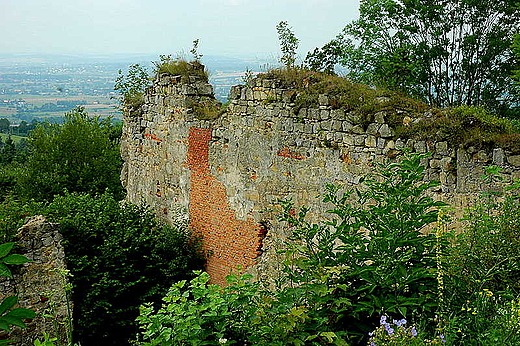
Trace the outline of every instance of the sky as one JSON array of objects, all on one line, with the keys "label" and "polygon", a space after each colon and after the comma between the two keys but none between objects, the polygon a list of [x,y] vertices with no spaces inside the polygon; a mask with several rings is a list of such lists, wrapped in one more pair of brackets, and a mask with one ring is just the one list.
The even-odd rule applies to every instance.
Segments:
[{"label": "sky", "polygon": [[144,0],[0,0],[0,53],[51,53],[64,54],[91,53],[96,54],[129,53],[152,54],[176,54],[190,51],[194,39],[200,39],[199,52],[203,54],[234,56],[243,56],[263,54],[279,55],[279,44],[275,26],[281,21],[287,21],[300,41],[299,54],[304,56],[306,52],[324,44],[337,35],[345,25],[358,17],[359,0]]}]

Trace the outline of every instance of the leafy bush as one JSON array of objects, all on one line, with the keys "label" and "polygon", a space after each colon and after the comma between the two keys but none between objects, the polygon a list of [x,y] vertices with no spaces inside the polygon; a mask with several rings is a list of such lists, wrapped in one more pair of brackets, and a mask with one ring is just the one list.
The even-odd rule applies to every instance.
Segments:
[{"label": "leafy bush", "polygon": [[183,340],[193,345],[219,344],[318,345],[328,344],[345,345],[349,342],[360,343],[374,327],[381,313],[390,312],[396,315],[409,315],[415,318],[432,318],[436,310],[436,236],[420,234],[423,227],[437,220],[436,208],[443,204],[425,196],[425,192],[436,184],[423,182],[424,168],[419,164],[424,155],[415,155],[381,168],[376,179],[365,181],[365,189],[350,190],[338,197],[339,188],[330,184],[324,200],[332,203],[335,208],[328,212],[335,216],[334,220],[312,225],[305,220],[307,208],[295,212],[291,201],[283,201],[284,212],[280,219],[289,223],[293,232],[284,254],[283,274],[277,282],[275,289],[230,278],[230,285],[223,289],[212,285],[206,286],[207,274],[203,274],[186,286],[186,281],[175,285],[165,299],[165,304],[156,314],[149,304],[143,308],[140,315],[142,345],[177,345]]},{"label": "leafy bush", "polygon": [[96,197],[86,194],[68,194],[54,198],[53,202],[46,207],[45,212],[52,220],[60,223],[60,230],[64,237],[64,247],[72,277],[74,309],[74,338],[84,346],[101,344],[110,345],[128,345],[128,341],[136,334],[137,327],[134,321],[138,314],[138,306],[145,302],[158,302],[173,282],[190,277],[192,270],[200,268],[203,262],[197,247],[189,238],[185,223],[169,227],[158,223],[151,212],[142,207],[128,204],[120,204],[113,196],[106,194]]},{"label": "leafy bush", "polygon": [[429,189],[439,184],[435,182],[423,182],[424,170],[419,161],[427,154],[416,154],[405,158],[399,162],[380,167],[376,176],[363,182],[365,189],[356,188],[339,195],[339,186],[328,185],[323,201],[332,203],[334,207],[330,212],[335,218],[320,225],[306,223],[304,219],[307,210],[303,209],[295,217],[291,212],[292,204],[285,204],[285,220],[294,226],[293,240],[303,239],[300,261],[306,262],[305,268],[336,267],[341,268],[339,283],[346,287],[342,292],[342,296],[350,301],[351,307],[338,322],[352,337],[361,338],[374,327],[374,323],[382,313],[412,317],[433,319],[437,307],[436,252],[436,239],[434,235],[420,233],[426,226],[437,220],[437,208],[445,204],[441,202],[436,202],[425,194]]},{"label": "leafy bush", "polygon": [[217,285],[208,285],[209,274],[197,272],[198,276],[190,281],[189,285],[183,280],[173,285],[163,299],[164,303],[161,309],[156,313],[152,304],[147,303],[141,307],[141,313],[137,320],[145,330],[140,337],[140,345],[160,345],[164,346],[185,344],[196,345],[234,344],[247,341],[240,336],[244,332],[243,328],[251,318],[252,310],[248,309],[254,297],[258,292],[258,285],[245,282],[244,278],[229,277],[228,286],[224,288]]},{"label": "leafy bush", "polygon": [[166,73],[172,75],[180,75],[183,81],[188,82],[189,80],[189,76],[196,76],[207,82],[209,78],[209,73],[199,61],[195,60],[191,62],[179,57],[175,59],[172,58],[171,55],[160,55],[160,62],[154,62],[156,68],[156,72],[159,74]]},{"label": "leafy bush", "polygon": [[20,227],[22,226],[25,219],[36,211],[41,207],[41,203],[31,202],[23,202],[12,196],[8,196],[0,205],[0,238],[1,242],[11,242],[15,240],[15,235]]},{"label": "leafy bush", "polygon": [[[476,205],[468,210],[464,220],[464,229],[456,238],[453,246],[444,259],[445,274],[444,285],[444,317],[447,329],[451,331],[455,342],[464,343],[514,345],[518,343],[517,334],[510,335],[510,331],[514,330],[518,331],[518,315],[511,317],[511,310],[517,310],[517,302],[520,295],[520,181],[515,181],[504,191],[491,191],[484,193]],[[502,180],[500,167],[492,166],[486,169],[486,181]],[[503,321],[516,317],[515,328]]]},{"label": "leafy bush", "polygon": [[120,127],[114,126],[110,119],[90,118],[83,108],[79,108],[65,115],[65,121],[63,125],[55,124],[41,124],[31,132],[30,143],[31,152],[25,165],[18,179],[15,192],[25,198],[39,200],[51,200],[55,195],[62,194],[66,189],[70,192],[81,192],[102,193],[107,189],[118,196],[122,196],[122,187],[120,181],[120,173],[122,165],[118,142]]},{"label": "leafy bush", "polygon": [[114,89],[120,93],[122,97],[122,104],[135,109],[140,107],[144,102],[144,94],[145,90],[149,84],[150,80],[148,73],[145,68],[138,64],[134,64],[129,67],[126,75],[120,69],[118,72],[118,76],[115,83]]},{"label": "leafy bush", "polygon": [[[32,319],[35,317],[35,313],[31,310],[23,308],[14,308],[18,301],[18,296],[13,295],[3,299],[0,305],[0,329],[10,332],[11,326],[16,326],[21,328],[25,328],[27,327],[23,320],[28,319]],[[0,276],[4,277],[13,278],[11,271],[7,265],[21,265],[30,261],[25,256],[17,254],[10,254],[16,243],[10,243],[4,243],[0,245]],[[11,342],[8,340],[0,340],[0,345],[6,345]]]}]

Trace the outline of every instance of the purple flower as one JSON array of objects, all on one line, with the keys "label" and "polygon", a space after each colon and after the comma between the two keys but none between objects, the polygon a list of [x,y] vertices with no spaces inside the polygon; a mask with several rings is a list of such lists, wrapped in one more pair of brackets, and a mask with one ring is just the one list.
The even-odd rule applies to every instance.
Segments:
[{"label": "purple flower", "polygon": [[417,332],[415,326],[413,326],[411,330],[411,335],[415,337],[419,334]]},{"label": "purple flower", "polygon": [[406,319],[402,318],[404,319],[398,320],[400,321],[394,320],[393,319],[393,323],[398,326],[403,326],[407,323]]},{"label": "purple flower", "polygon": [[391,325],[387,324],[385,326],[386,332],[387,330],[388,335],[393,335],[394,331],[394,329],[389,326]]},{"label": "purple flower", "polygon": [[380,324],[383,325],[387,323],[386,320],[387,320],[387,316],[386,315],[382,315],[380,319]]},{"label": "purple flower", "polygon": [[439,337],[443,343],[446,343],[446,340],[444,334],[440,334]]}]

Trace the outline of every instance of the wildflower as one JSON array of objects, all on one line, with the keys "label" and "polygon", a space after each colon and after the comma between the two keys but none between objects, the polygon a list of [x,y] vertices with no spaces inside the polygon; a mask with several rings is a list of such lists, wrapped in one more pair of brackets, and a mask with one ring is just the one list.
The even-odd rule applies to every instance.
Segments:
[{"label": "wildflower", "polygon": [[386,315],[382,315],[380,319],[380,324],[382,325],[387,323],[386,321],[387,317]]},{"label": "wildflower", "polygon": [[444,334],[440,334],[439,337],[443,343],[446,343],[446,340]]},{"label": "wildflower", "polygon": [[398,320],[400,321],[393,320],[393,323],[398,326],[403,326],[407,323],[406,319],[402,318],[404,319]]},{"label": "wildflower", "polygon": [[391,324],[386,324],[385,326],[386,332],[387,330],[388,335],[393,335],[394,333],[394,329],[389,325]]},{"label": "wildflower", "polygon": [[218,344],[223,344],[227,343],[228,339],[223,338],[219,338],[218,342],[220,343]]},{"label": "wildflower", "polygon": [[413,326],[410,332],[411,332],[411,335],[415,337],[418,335],[417,331],[415,327],[416,326]]}]

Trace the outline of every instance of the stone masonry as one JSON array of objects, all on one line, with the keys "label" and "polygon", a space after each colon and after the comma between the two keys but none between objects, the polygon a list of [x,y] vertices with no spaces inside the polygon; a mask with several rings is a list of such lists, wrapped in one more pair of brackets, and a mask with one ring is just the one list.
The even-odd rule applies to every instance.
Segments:
[{"label": "stone masonry", "polygon": [[440,181],[441,185],[435,193],[435,198],[444,200],[456,207],[468,206],[483,189],[496,188],[482,185],[481,178],[486,166],[493,164],[503,167],[503,185],[520,178],[520,157],[498,148],[490,152],[468,148],[454,148],[443,142],[404,140],[394,138],[394,130],[387,124],[385,112],[376,113],[372,123],[362,127],[356,113],[332,108],[327,101],[327,95],[319,95],[319,107],[295,110],[290,97],[295,92],[282,88],[277,80],[256,78],[247,85],[234,86],[231,91],[229,107],[217,117],[207,117],[194,111],[194,103],[214,100],[211,86],[194,75],[187,84],[174,76],[159,75],[146,93],[144,106],[140,110],[125,113],[122,146],[124,164],[122,179],[131,202],[148,204],[164,219],[171,222],[172,210],[179,204],[189,209],[191,230],[202,234],[204,246],[209,254],[207,269],[214,283],[225,284],[225,276],[239,266],[250,269],[259,279],[267,278],[272,270],[276,270],[276,244],[286,235],[276,219],[277,200],[291,198],[300,205],[311,206],[310,218],[321,214],[329,208],[314,197],[323,193],[326,182],[350,186],[358,184],[362,176],[372,171],[375,163],[381,163],[395,157],[405,147],[417,152],[431,152],[432,156],[424,161],[427,179]]},{"label": "stone masonry", "polygon": [[[64,288],[68,283],[66,273],[65,256],[62,244],[62,237],[58,229],[58,225],[47,222],[43,216],[35,216],[26,220],[25,224],[19,229],[17,245],[20,253],[27,257],[32,262],[17,266],[10,266],[14,279],[2,278],[0,282],[0,300],[12,295],[18,295],[18,303],[15,307],[31,309],[36,313],[35,319],[27,322],[27,328],[11,327],[11,333],[2,332],[0,338],[14,341],[13,345],[22,346],[33,346],[36,339],[43,340],[43,332],[49,333],[53,337],[60,337],[60,344],[68,344],[66,323],[69,316],[67,311],[72,311],[72,303],[67,301],[66,292]],[[70,310],[66,309],[69,303]]]}]

